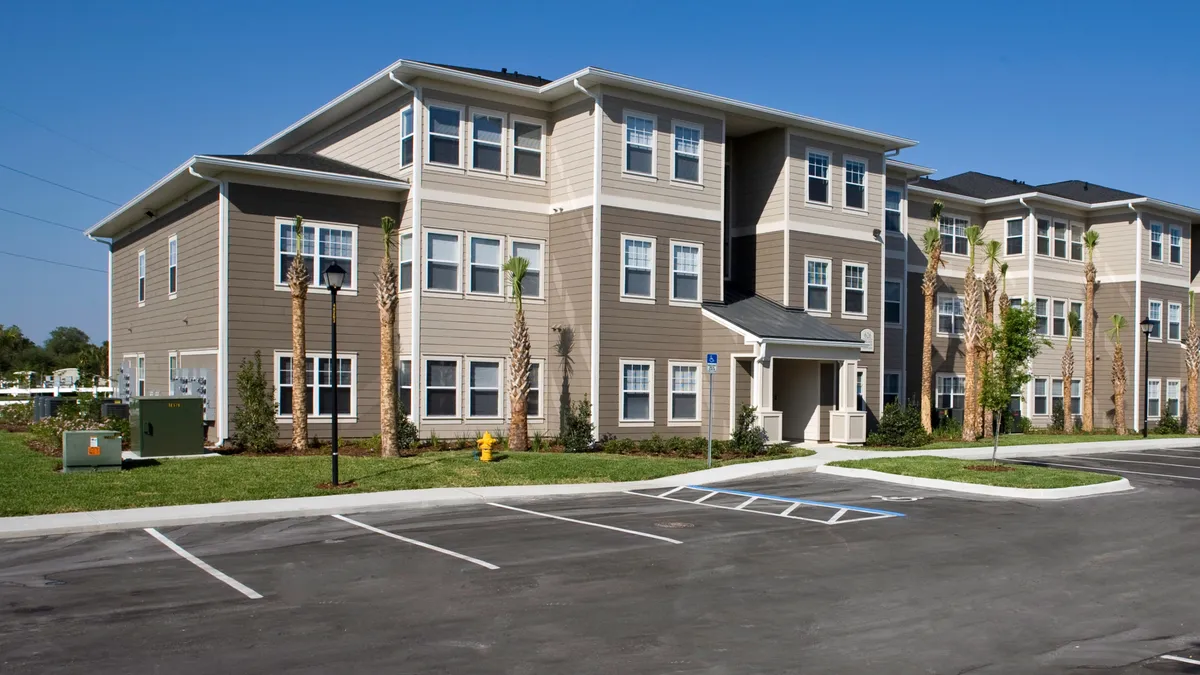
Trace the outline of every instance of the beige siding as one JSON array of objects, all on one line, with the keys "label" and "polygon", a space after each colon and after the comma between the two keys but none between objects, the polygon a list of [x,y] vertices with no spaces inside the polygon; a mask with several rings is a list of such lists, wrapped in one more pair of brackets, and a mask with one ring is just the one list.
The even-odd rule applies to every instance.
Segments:
[{"label": "beige siding", "polygon": [[593,157],[594,151],[594,124],[592,114],[594,102],[589,98],[552,112],[547,172],[550,182],[550,201],[556,204],[567,201],[586,197],[591,194],[594,169]]},{"label": "beige siding", "polygon": [[784,202],[785,178],[783,169],[785,158],[785,135],[782,129],[774,129],[731,140],[731,154],[733,158],[733,181],[732,193],[734,220],[733,226],[737,228],[752,228],[759,224],[778,223],[784,221]]},{"label": "beige siding", "polygon": [[[983,222],[982,234],[985,240],[1000,242],[1000,262],[1009,265],[1009,275],[1024,272],[1028,267],[1028,258],[1029,246],[1033,244],[1033,239],[1027,231],[1029,227],[1028,210],[1018,205],[1014,207],[994,208],[987,210]],[[1020,220],[1022,233],[1021,246],[1021,254],[1007,255],[1007,226],[1009,220]],[[977,264],[981,264],[983,260],[977,260]]]},{"label": "beige siding", "polygon": [[[1166,217],[1150,212],[1144,212],[1142,216],[1143,230],[1142,267],[1143,279],[1150,275],[1158,283],[1177,283],[1182,286],[1189,286],[1191,278],[1191,261],[1190,224],[1175,217]],[[1169,244],[1171,227],[1180,228],[1182,235],[1182,253],[1181,264],[1173,264],[1169,262]],[[1162,233],[1163,251],[1161,260],[1151,259],[1150,230],[1151,223],[1162,224]]]},{"label": "beige siding", "polygon": [[[926,261],[923,246],[924,232],[930,227],[937,227],[930,218],[930,210],[934,200],[928,197],[909,192],[907,217],[909,244],[909,264],[924,268]],[[984,221],[981,209],[975,206],[946,199],[943,215],[966,218],[971,224],[980,224]],[[967,255],[944,254],[944,274],[961,278],[967,265]]]},{"label": "beige siding", "polygon": [[288,151],[293,152],[314,153],[388,175],[399,176],[401,172],[400,159],[401,124],[401,111],[411,103],[411,93],[398,93],[371,104],[358,113],[341,122],[331,131],[322,133],[320,137],[306,141],[301,145]]},{"label": "beige siding", "polygon": [[552,415],[551,424],[558,424],[571,401],[589,397],[591,365],[591,272],[592,210],[588,208],[549,216],[550,244],[547,254],[547,285],[549,309],[548,323],[551,327],[547,380],[547,414]]},{"label": "beige siding", "polygon": [[[884,158],[879,150],[855,147],[833,142],[829,139],[792,133],[790,137],[789,169],[790,183],[788,187],[791,212],[788,217],[793,221],[850,227],[863,233],[882,228],[884,196]],[[807,202],[807,153],[809,149],[823,151],[830,155],[830,206]],[[845,161],[848,156],[867,161],[866,206],[865,211],[844,208]]]},{"label": "beige siding", "polygon": [[[784,304],[784,232],[772,232],[757,235],[751,238],[754,242],[755,261],[754,265],[756,276],[752,290],[758,294],[768,298],[780,304]],[[793,303],[798,302],[793,298]]]},{"label": "beige siding", "polygon": [[[1137,257],[1136,252],[1138,232],[1134,222],[1136,214],[1128,209],[1123,210],[1100,216],[1095,216],[1090,219],[1089,229],[1098,232],[1100,237],[1093,258],[1100,278],[1118,275],[1130,277],[1136,274]],[[1148,233],[1143,244],[1148,246]]]}]

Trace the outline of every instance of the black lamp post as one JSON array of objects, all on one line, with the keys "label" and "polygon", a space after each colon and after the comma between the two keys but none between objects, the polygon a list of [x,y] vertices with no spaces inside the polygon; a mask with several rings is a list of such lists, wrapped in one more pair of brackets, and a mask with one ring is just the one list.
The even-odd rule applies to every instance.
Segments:
[{"label": "black lamp post", "polygon": [[332,466],[332,486],[337,487],[339,483],[338,474],[338,387],[339,374],[337,350],[337,292],[342,288],[347,272],[334,261],[324,272],[325,283],[331,295],[331,361],[330,365],[332,390],[332,413],[331,424],[332,446],[331,454]]},{"label": "black lamp post", "polygon": [[1148,369],[1149,357],[1148,340],[1157,323],[1146,316],[1139,324],[1142,333],[1144,337],[1145,354],[1144,359],[1143,382],[1143,407],[1142,434],[1145,439],[1148,435],[1148,384],[1149,376]]}]

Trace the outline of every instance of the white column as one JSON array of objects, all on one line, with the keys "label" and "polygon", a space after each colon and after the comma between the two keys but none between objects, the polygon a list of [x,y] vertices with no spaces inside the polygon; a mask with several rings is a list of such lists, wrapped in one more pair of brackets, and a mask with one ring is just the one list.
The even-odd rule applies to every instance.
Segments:
[{"label": "white column", "polygon": [[857,360],[847,360],[842,362],[840,375],[839,410],[844,411],[853,411],[857,410],[857,400],[856,377],[858,362]]}]

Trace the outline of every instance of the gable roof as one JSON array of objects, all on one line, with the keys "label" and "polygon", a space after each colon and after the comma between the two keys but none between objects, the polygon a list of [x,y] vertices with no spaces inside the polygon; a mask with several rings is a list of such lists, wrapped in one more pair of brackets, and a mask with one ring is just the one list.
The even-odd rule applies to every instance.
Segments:
[{"label": "gable roof", "polygon": [[952,193],[982,199],[991,199],[1029,193],[1034,190],[1028,184],[1012,179],[1006,179],[974,171],[970,171],[940,179],[921,178],[916,184]]},{"label": "gable roof", "polygon": [[504,67],[500,71],[453,65],[422,62],[427,65],[439,67],[516,83],[538,87],[548,84],[553,81],[542,77],[519,73],[515,71],[510,72]]},{"label": "gable roof", "polygon": [[861,340],[800,309],[787,308],[761,296],[740,294],[727,289],[725,303],[707,302],[702,304],[704,310],[756,337],[769,341],[778,340],[832,343],[842,346],[860,346]]},{"label": "gable roof", "polygon": [[1038,191],[1077,201],[1093,204],[1145,197],[1139,194],[1101,186],[1078,180],[1069,180],[1055,183],[1049,183],[1037,186]]}]

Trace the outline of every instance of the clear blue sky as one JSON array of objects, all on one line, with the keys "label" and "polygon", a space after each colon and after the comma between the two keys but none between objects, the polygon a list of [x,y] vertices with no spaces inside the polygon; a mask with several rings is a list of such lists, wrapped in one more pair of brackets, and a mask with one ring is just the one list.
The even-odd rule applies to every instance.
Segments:
[{"label": "clear blue sky", "polygon": [[[41,2],[6,4],[0,43],[0,163],[118,202],[128,199],[193,154],[243,152],[398,58],[517,70],[552,78],[592,65],[914,139],[921,143],[901,158],[937,168],[939,177],[973,169],[1034,183],[1076,178],[1200,207],[1200,57],[1194,49],[1200,2],[1029,2],[798,2],[574,3],[286,2]],[[78,325],[98,342],[106,337],[105,275],[0,256],[8,291],[0,295],[0,324],[17,324],[39,342],[56,325]],[[112,211],[112,206],[0,169],[0,207],[83,228]],[[0,249],[103,270],[105,249],[74,232],[0,212]],[[86,143],[81,145],[44,130],[10,111]]]}]

